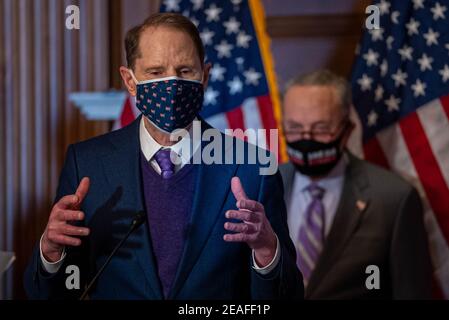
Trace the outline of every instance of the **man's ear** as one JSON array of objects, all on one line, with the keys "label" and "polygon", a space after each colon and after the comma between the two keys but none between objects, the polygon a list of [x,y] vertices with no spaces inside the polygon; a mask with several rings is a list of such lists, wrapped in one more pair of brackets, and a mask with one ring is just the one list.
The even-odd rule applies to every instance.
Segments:
[{"label": "man's ear", "polygon": [[204,89],[206,89],[208,84],[210,71],[212,67],[212,65],[211,63],[207,63],[204,65],[203,74],[203,85]]},{"label": "man's ear", "polygon": [[121,66],[119,70],[124,84],[126,87],[128,91],[131,96],[136,96],[137,92],[137,88],[133,78],[128,68]]}]

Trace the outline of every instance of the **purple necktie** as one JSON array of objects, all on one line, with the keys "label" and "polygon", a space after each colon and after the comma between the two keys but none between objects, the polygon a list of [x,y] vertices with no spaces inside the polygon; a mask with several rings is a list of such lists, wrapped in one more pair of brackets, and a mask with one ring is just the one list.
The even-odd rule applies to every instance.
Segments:
[{"label": "purple necktie", "polygon": [[154,157],[159,166],[161,170],[161,175],[163,179],[168,179],[174,175],[174,167],[175,167],[170,158],[170,149],[159,149],[161,150],[157,151]]},{"label": "purple necktie", "polygon": [[312,199],[306,211],[305,220],[299,231],[299,240],[297,260],[297,264],[303,275],[305,287],[306,287],[316,264],[323,247],[324,239],[324,208],[322,200],[325,190],[313,183],[305,189],[310,193]]}]

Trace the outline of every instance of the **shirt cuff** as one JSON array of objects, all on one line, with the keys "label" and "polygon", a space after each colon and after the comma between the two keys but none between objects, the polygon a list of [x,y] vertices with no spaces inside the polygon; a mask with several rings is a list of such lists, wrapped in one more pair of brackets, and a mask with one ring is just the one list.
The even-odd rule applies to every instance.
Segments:
[{"label": "shirt cuff", "polygon": [[53,274],[58,272],[64,261],[66,255],[65,248],[64,246],[64,248],[61,257],[58,261],[54,262],[50,262],[45,259],[43,254],[42,251],[42,240],[43,236],[42,234],[39,244],[41,262],[44,270],[48,273]]},{"label": "shirt cuff", "polygon": [[276,239],[276,243],[277,243],[275,255],[273,259],[267,266],[263,267],[258,266],[255,257],[255,252],[256,251],[252,250],[253,268],[255,271],[262,275],[266,275],[268,274],[276,268],[279,262],[281,253],[279,240],[276,234],[275,233]]}]

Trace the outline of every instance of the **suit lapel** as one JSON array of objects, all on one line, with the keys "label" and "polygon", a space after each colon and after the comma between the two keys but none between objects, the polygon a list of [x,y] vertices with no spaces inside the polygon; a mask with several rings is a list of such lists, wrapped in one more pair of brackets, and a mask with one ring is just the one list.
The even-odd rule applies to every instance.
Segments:
[{"label": "suit lapel", "polygon": [[364,212],[369,205],[370,200],[367,192],[368,182],[366,178],[360,170],[359,160],[349,154],[349,163],[346,170],[345,179],[340,202],[329,234],[325,242],[324,247],[316,266],[312,274],[306,290],[306,298],[310,297],[331,270],[333,263],[342,252],[354,232],[357,228]]},{"label": "suit lapel", "polygon": [[[229,165],[213,164],[201,164],[199,167],[195,192],[192,209],[192,214],[186,241],[183,252],[174,281],[172,289],[169,295],[169,299],[174,299],[184,284],[194,265],[198,259],[203,249],[218,218],[228,194],[230,191],[230,180],[234,175],[238,166],[234,164]],[[202,122],[203,130],[210,128],[205,122]],[[202,143],[202,149],[207,144]]]},{"label": "suit lapel", "polygon": [[[126,193],[128,196],[123,205],[130,208],[136,213],[140,211],[145,211],[141,178],[140,153],[139,127],[141,117],[138,117],[132,124],[125,128],[116,132],[111,135],[111,143],[115,146],[114,151],[103,158],[103,165],[106,177],[112,188],[119,188],[122,186],[130,189]],[[140,246],[133,248],[132,252],[139,264],[146,278],[150,284],[157,298],[162,299],[163,297],[162,290],[157,272],[156,264],[152,247],[148,224],[147,223],[140,228],[141,232],[135,232],[131,236],[134,240],[139,242]]]}]

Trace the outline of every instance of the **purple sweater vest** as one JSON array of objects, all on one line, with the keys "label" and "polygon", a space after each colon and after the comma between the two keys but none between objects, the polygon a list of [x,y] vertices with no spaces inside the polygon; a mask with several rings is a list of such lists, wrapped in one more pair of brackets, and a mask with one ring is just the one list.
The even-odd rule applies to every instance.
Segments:
[{"label": "purple sweater vest", "polygon": [[153,249],[157,264],[159,276],[165,297],[169,294],[183,250],[194,197],[197,172],[197,165],[187,164],[179,171],[175,175],[168,179],[163,179],[152,167],[141,154],[141,162],[143,185],[145,204]]}]

